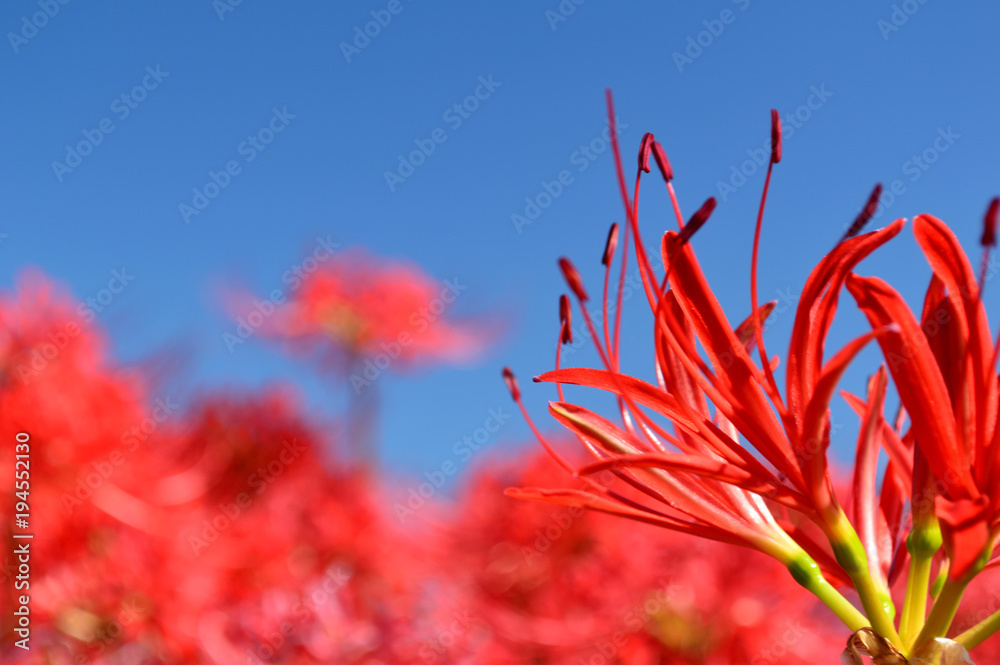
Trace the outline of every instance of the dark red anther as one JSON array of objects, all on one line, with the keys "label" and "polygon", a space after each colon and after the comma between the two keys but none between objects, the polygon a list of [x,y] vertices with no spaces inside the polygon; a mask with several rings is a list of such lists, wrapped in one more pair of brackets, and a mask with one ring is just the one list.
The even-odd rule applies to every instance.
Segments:
[{"label": "dark red anther", "polygon": [[780,162],[782,155],[782,133],[780,117],[777,110],[771,109],[771,145],[772,149],[771,156],[771,161],[774,165]]},{"label": "dark red anther", "polygon": [[882,186],[879,182],[874,188],[864,208],[859,214],[855,220],[841,239],[841,242],[857,235],[870,220],[874,215],[877,209],[882,191]]},{"label": "dark red anther", "polygon": [[673,180],[673,174],[672,167],[662,146],[659,142],[653,140],[652,147],[652,152],[655,160],[666,182]]},{"label": "dark red anther", "polygon": [[688,242],[689,240],[700,228],[708,220],[715,208],[717,203],[715,197],[709,197],[698,211],[694,213],[679,235],[680,244],[682,245]]},{"label": "dark red anther", "polygon": [[612,260],[617,247],[619,227],[617,223],[613,223],[610,228],[602,258],[602,265],[608,266]]},{"label": "dark red anther", "polygon": [[994,197],[991,201],[984,218],[984,227],[983,234],[981,238],[981,245],[985,247],[995,247],[997,243],[996,235],[998,222],[998,212],[1000,212],[1000,197]]},{"label": "dark red anther", "polygon": [[503,378],[508,389],[515,402],[520,399],[520,390],[518,382],[512,371],[511,371],[509,367],[503,367]]},{"label": "dark red anther", "polygon": [[562,294],[559,300],[559,314],[561,326],[561,343],[566,344],[572,343],[572,334],[571,307],[568,295]]},{"label": "dark red anther", "polygon": [[563,257],[559,259],[559,266],[569,286],[579,300],[585,302],[589,299],[579,274],[571,262],[568,258]]},{"label": "dark red anther", "polygon": [[639,169],[646,173],[650,173],[649,161],[649,157],[654,139],[654,135],[648,132],[644,134],[641,143],[638,158],[638,163]]}]

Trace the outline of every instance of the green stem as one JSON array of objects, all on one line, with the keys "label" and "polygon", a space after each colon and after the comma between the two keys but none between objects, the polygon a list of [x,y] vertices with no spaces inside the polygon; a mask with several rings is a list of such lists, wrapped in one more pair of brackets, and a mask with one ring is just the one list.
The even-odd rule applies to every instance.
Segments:
[{"label": "green stem", "polygon": [[881,636],[898,648],[902,648],[902,641],[893,623],[889,609],[873,581],[865,564],[863,570],[851,574],[851,578],[859,595],[863,607],[872,624],[873,629]]},{"label": "green stem", "polygon": [[872,627],[878,634],[898,648],[902,650],[902,642],[893,622],[894,609],[888,591],[884,589],[880,590],[871,576],[867,561],[867,555],[858,535],[842,510],[839,510],[828,519],[829,530],[827,534],[833,548],[837,560],[851,578],[858,593],[863,607]]},{"label": "green stem", "polygon": [[910,570],[907,582],[906,594],[900,622],[900,636],[905,646],[912,647],[914,639],[923,627],[926,615],[926,611],[930,581],[932,558],[915,554],[911,556]]},{"label": "green stem", "polygon": [[955,640],[967,649],[970,650],[977,646],[999,630],[1000,630],[1000,610],[968,630],[959,635]]},{"label": "green stem", "polygon": [[937,518],[932,514],[921,514],[916,517],[914,526],[906,541],[907,548],[911,556],[910,573],[908,578],[906,595],[900,627],[900,632],[906,648],[913,648],[914,639],[923,627],[926,615],[932,562],[935,555],[942,546],[942,536]]},{"label": "green stem", "polygon": [[913,649],[932,639],[945,636],[957,611],[960,602],[968,582],[958,582],[946,581],[934,604],[923,628],[913,643]]},{"label": "green stem", "polygon": [[803,551],[796,557],[785,562],[789,571],[795,580],[821,600],[852,632],[870,626],[868,619],[831,585],[824,577],[817,564]]}]

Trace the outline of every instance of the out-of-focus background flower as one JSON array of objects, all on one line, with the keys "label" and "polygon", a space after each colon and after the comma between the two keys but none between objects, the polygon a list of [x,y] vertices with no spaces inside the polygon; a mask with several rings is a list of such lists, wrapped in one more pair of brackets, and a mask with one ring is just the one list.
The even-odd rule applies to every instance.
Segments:
[{"label": "out-of-focus background flower", "polygon": [[[669,153],[685,213],[715,195],[720,207],[696,240],[700,259],[726,311],[749,312],[749,247],[770,137],[769,109],[779,109],[785,128],[784,158],[775,173],[764,231],[759,292],[776,303],[766,335],[784,341],[808,269],[840,238],[876,181],[886,186],[876,224],[926,211],[942,218],[972,247],[986,201],[998,191],[996,4],[917,1],[791,5],[735,0],[706,4],[559,1],[486,5],[399,0],[336,4],[205,1],[156,4],[15,0],[0,8],[4,141],[0,157],[0,433],[0,477],[12,478],[14,432],[32,436],[32,653],[12,648],[15,563],[4,549],[0,659],[44,663],[756,663],[835,662],[845,632],[780,570],[754,554],[602,518],[507,499],[503,487],[574,483],[538,451],[499,379],[499,365],[514,365],[524,378],[550,368],[557,335],[556,298],[564,289],[554,258],[571,255],[589,283],[599,283],[599,255],[609,223],[623,220],[610,153],[602,90],[614,88],[627,169],[643,132],[653,131]],[[865,264],[918,304],[929,274],[909,237],[890,244]],[[622,369],[649,377],[649,321],[626,302]],[[956,625],[968,626],[1000,605],[990,579],[978,580]],[[652,188],[643,195],[643,224],[654,240],[672,219],[667,198]],[[834,408],[833,455],[850,454],[858,425],[846,404]],[[843,386],[859,394],[877,361],[875,349],[862,353]],[[838,315],[831,346],[853,336],[863,319],[850,305]],[[593,364],[592,350],[581,333],[563,352],[566,365]],[[14,504],[10,486],[2,491],[5,544]],[[539,407],[553,394],[524,382]],[[989,266],[987,307],[998,304]]]}]

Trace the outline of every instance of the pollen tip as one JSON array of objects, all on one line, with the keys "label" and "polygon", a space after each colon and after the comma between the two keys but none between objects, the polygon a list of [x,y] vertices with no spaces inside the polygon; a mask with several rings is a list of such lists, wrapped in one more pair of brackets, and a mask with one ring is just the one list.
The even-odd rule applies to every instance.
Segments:
[{"label": "pollen tip", "polygon": [[782,153],[782,133],[780,116],[776,109],[771,109],[771,145],[772,149],[771,156],[771,163],[776,164],[781,161]]},{"label": "pollen tip", "polygon": [[650,154],[654,140],[654,135],[648,131],[644,135],[641,141],[638,159],[638,165],[639,169],[646,173],[650,173],[649,160]]},{"label": "pollen tip", "polygon": [[512,370],[508,367],[504,367],[502,372],[505,383],[515,402],[520,400],[520,390],[518,382]]},{"label": "pollen tip", "polygon": [[559,259],[559,266],[570,288],[574,293],[578,299],[585,302],[589,299],[579,274],[576,269],[568,258],[563,257]]},{"label": "pollen tip", "polygon": [[692,216],[687,224],[679,235],[679,241],[680,245],[686,244],[690,239],[710,217],[714,210],[717,204],[715,197],[709,197],[701,207]]},{"label": "pollen tip", "polygon": [[998,221],[998,213],[1000,213],[1000,197],[994,197],[990,203],[984,218],[984,228],[980,243],[984,247],[994,247],[998,244],[996,236]]},{"label": "pollen tip", "polygon": [[652,152],[655,160],[666,182],[670,182],[674,178],[672,167],[662,146],[659,142],[654,140],[652,144]]},{"label": "pollen tip", "polygon": [[879,203],[883,187],[881,183],[877,183],[872,191],[866,204],[862,210],[841,239],[842,242],[857,235],[871,219],[876,213]]},{"label": "pollen tip", "polygon": [[568,344],[572,343],[571,310],[570,302],[567,295],[561,294],[559,300],[559,312],[561,327],[561,336],[560,340],[562,344]]},{"label": "pollen tip", "polygon": [[606,266],[609,265],[614,255],[617,245],[619,228],[617,223],[612,223],[611,227],[610,227],[601,263]]}]

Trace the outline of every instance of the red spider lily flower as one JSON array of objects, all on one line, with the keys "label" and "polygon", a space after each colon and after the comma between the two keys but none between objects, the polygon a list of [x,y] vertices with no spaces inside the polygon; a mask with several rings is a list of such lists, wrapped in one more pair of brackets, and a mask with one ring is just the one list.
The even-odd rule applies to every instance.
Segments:
[{"label": "red spider lily flower", "polygon": [[[841,291],[857,264],[900,231],[904,220],[865,234],[858,234],[872,214],[862,214],[842,241],[818,264],[804,285],[795,316],[787,362],[785,396],[780,393],[774,373],[777,362],[765,350],[762,329],[773,305],[759,305],[756,292],[758,254],[763,212],[773,168],[781,159],[780,120],[772,113],[772,151],[755,231],[749,317],[735,327],[722,310],[698,264],[690,240],[714,211],[715,199],[709,199],[685,224],[672,186],[673,171],[665,157],[659,159],[679,228],[663,235],[660,249],[666,275],[656,276],[639,232],[638,207],[640,179],[648,167],[646,152],[658,156],[663,151],[649,134],[641,149],[634,193],[629,197],[616,141],[613,145],[627,223],[618,292],[613,306],[607,306],[611,263],[605,251],[604,316],[600,330],[581,305],[581,312],[605,368],[559,368],[535,379],[556,384],[560,398],[548,410],[583,443],[597,461],[577,469],[542,440],[563,467],[590,482],[585,489],[513,489],[511,495],[607,512],[690,534],[761,550],[785,564],[796,579],[823,599],[854,631],[871,621],[880,635],[899,645],[888,586],[902,547],[875,547],[885,529],[900,531],[894,500],[900,484],[889,482],[883,490],[884,508],[873,486],[877,455],[889,428],[881,417],[886,386],[884,372],[873,381],[867,402],[855,402],[864,420],[858,448],[866,463],[855,482],[854,524],[834,493],[826,455],[830,434],[829,405],[845,369],[866,344],[896,330],[893,320],[883,321],[827,359],[824,347]],[[649,308],[654,316],[655,385],[620,372],[619,317],[630,236]],[[614,395],[622,421],[617,423],[564,399],[563,384],[585,385]],[[570,288],[581,304],[588,299],[581,277],[567,258],[559,261]],[[833,589],[849,580],[854,583],[868,616],[867,621]],[[609,470],[618,481],[612,487],[595,482],[591,474]],[[899,443],[899,465],[907,462],[907,448]]]},{"label": "red spider lily flower", "polygon": [[312,272],[288,273],[291,278],[287,302],[277,305],[267,302],[265,307],[255,307],[253,298],[230,297],[228,307],[233,317],[243,325],[263,331],[266,335],[290,341],[298,348],[309,351],[320,348],[334,365],[362,365],[366,359],[381,370],[392,364],[394,370],[404,369],[416,363],[443,362],[465,362],[477,356],[494,337],[483,322],[454,320],[450,311],[468,287],[458,280],[436,281],[413,264],[379,259],[361,250],[347,250],[318,265]]}]

